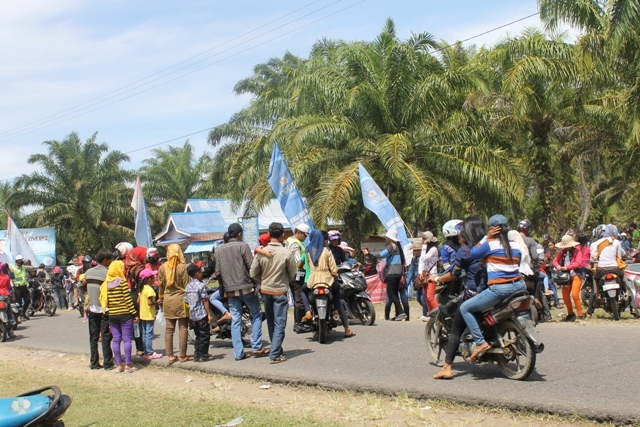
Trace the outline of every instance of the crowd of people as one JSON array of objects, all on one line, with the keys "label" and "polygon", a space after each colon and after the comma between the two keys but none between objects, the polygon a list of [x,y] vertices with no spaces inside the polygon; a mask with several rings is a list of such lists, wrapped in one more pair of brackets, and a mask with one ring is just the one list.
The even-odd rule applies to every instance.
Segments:
[{"label": "crowd of people", "polygon": [[[339,231],[321,232],[301,223],[286,241],[283,224],[273,222],[259,240],[260,245],[253,251],[243,239],[242,225],[235,223],[229,226],[224,241],[206,267],[201,262],[187,263],[179,245],[169,245],[164,263],[155,248],[134,247],[126,242],[118,244],[115,251],[100,248],[95,257],[76,256],[67,268],[55,267],[49,274],[43,267],[33,268],[18,254],[14,265],[0,264],[0,295],[8,294],[12,281],[16,299],[22,305],[21,320],[27,320],[33,281],[49,281],[53,287],[59,309],[71,309],[81,306],[89,331],[91,369],[114,369],[118,372],[135,372],[132,360],[134,343],[136,355],[149,361],[165,357],[153,348],[154,326],[159,315],[165,323],[165,349],[169,364],[189,361],[204,362],[214,359],[209,352],[212,323],[230,322],[235,360],[268,355],[272,364],[287,361],[283,349],[290,294],[293,301],[293,331],[308,332],[313,318],[308,293],[319,284],[329,284],[333,301],[340,301],[337,266],[345,262],[366,266],[379,260],[365,248],[363,265],[355,260],[356,251],[343,242]],[[379,273],[386,286],[385,321],[410,320],[408,299],[414,296],[422,307],[421,320],[426,321],[437,308],[436,289],[442,283],[451,287],[450,293],[462,291],[465,298],[454,318],[450,344],[467,327],[477,344],[472,359],[488,348],[475,316],[518,290],[528,289],[539,299],[552,294],[555,306],[563,309],[553,277],[566,272],[571,279],[562,288],[562,299],[566,307],[565,321],[591,317],[594,313],[592,304],[583,312],[580,289],[587,272],[592,271],[597,281],[607,271],[622,275],[619,261],[640,243],[640,235],[633,224],[621,234],[613,224],[599,226],[589,235],[577,235],[570,228],[556,241],[547,234],[538,242],[533,238],[531,222],[522,219],[512,231],[503,215],[493,215],[487,225],[478,217],[448,221],[442,228],[443,244],[431,231],[426,231],[408,247],[402,247],[396,230],[390,228],[385,235],[386,246],[378,255],[385,262]],[[241,331],[243,305],[248,308],[252,321],[250,351],[245,351]],[[345,338],[355,336],[342,305],[337,303],[334,314],[343,326]],[[452,378],[453,347],[448,349],[445,365],[435,378]],[[193,355],[187,355],[188,327],[195,331],[195,350]],[[211,295],[203,281],[205,276],[216,279],[220,289]],[[263,345],[262,319],[267,323],[270,347]],[[178,330],[178,354],[174,353],[174,336]],[[623,282],[624,298],[632,294]],[[101,342],[102,363],[97,349]]]}]

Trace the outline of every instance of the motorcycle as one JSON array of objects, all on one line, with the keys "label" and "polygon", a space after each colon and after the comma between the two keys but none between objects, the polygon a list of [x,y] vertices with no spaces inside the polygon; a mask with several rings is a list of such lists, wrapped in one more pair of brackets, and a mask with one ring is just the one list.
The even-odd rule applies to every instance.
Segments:
[{"label": "motorcycle", "polygon": [[50,283],[37,282],[34,288],[32,288],[32,298],[30,306],[27,310],[30,317],[34,315],[37,312],[44,310],[47,316],[51,317],[55,314],[57,307],[55,296],[53,294],[53,289]]},{"label": "motorcycle", "polygon": [[[11,333],[17,329],[18,320],[19,312],[14,312],[13,307],[10,301],[10,297],[4,296],[0,296],[0,342],[6,342]],[[8,318],[11,311],[11,319]]]},{"label": "motorcycle", "polygon": [[620,320],[620,313],[628,307],[631,307],[630,302],[631,296],[622,293],[622,282],[623,278],[613,273],[604,273],[597,284],[595,278],[592,273],[584,280],[581,289],[581,299],[584,305],[591,303],[593,308],[604,308],[612,317],[616,321]]},{"label": "motorcycle", "polygon": [[365,263],[363,267],[362,265],[362,273],[366,276],[377,275],[378,273],[377,266],[378,262],[377,258],[372,255],[369,255],[365,257]]},{"label": "motorcycle", "polygon": [[[28,392],[14,397],[4,398],[0,398],[0,426],[23,427],[64,427],[64,423],[61,419],[72,402],[72,397],[62,394],[60,389],[57,386],[53,385]],[[48,391],[51,393],[43,394]]]},{"label": "motorcycle", "polygon": [[349,262],[345,262],[338,266],[338,282],[341,288],[341,302],[349,319],[359,319],[363,325],[370,326],[374,324],[376,315],[374,307],[369,296],[366,292],[367,284],[364,274],[358,270]]},{"label": "motorcycle", "polygon": [[[211,334],[214,338],[222,340],[225,339],[231,339],[231,322],[217,323],[221,315],[215,308],[211,307],[214,320],[211,326]],[[243,345],[246,348],[251,347],[251,344],[248,338],[251,336],[252,330],[252,319],[250,311],[246,305],[243,305],[242,311],[241,334]],[[195,345],[195,336],[190,326],[189,325],[188,336],[188,340],[189,344]],[[216,287],[206,289],[209,297],[219,289]],[[226,299],[223,299],[224,306],[228,309],[228,304]]]},{"label": "motorcycle", "polygon": [[314,333],[317,334],[319,343],[323,344],[326,343],[326,339],[329,332],[336,327],[340,319],[336,319],[332,317],[333,307],[331,299],[331,290],[329,285],[324,283],[317,283],[309,293],[309,298],[312,310],[313,316],[312,324]]},{"label": "motorcycle", "polygon": [[[491,309],[485,311],[480,314],[479,324],[491,348],[475,360],[479,362],[488,362],[498,365],[507,378],[515,380],[524,380],[529,377],[535,368],[536,356],[544,350],[544,345],[530,316],[530,307],[535,299],[524,290],[515,293],[508,297]],[[464,293],[453,296],[445,305],[441,302],[440,308],[436,310],[427,323],[425,331],[425,339],[429,356],[436,366],[443,366],[448,341],[453,319],[449,313],[454,313],[462,302]],[[462,334],[457,353],[468,361],[475,347],[473,339],[467,328]]]}]

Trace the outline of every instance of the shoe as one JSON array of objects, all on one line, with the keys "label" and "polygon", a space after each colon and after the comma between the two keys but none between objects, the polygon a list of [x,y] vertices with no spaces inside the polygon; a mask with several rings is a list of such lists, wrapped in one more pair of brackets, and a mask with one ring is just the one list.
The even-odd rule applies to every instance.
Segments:
[{"label": "shoe", "polygon": [[423,321],[424,322],[428,322],[430,318],[429,316],[421,316],[419,320]]},{"label": "shoe", "polygon": [[115,367],[115,365],[111,364],[113,365],[110,365],[104,366],[104,370],[109,371],[109,370],[113,370]]},{"label": "shoe", "polygon": [[214,359],[214,356],[210,354],[206,354],[208,355],[196,357],[194,360],[194,362],[205,362],[210,361]]},{"label": "shoe", "polygon": [[402,320],[408,317],[407,316],[405,313],[402,313],[398,315],[394,318],[395,321]]},{"label": "shoe", "polygon": [[154,360],[163,358],[163,355],[155,352],[153,354],[149,355],[150,359],[150,360]]},{"label": "shoe", "polygon": [[103,369],[103,366],[100,364],[99,364],[95,366],[91,366],[91,368],[89,369],[94,370]]},{"label": "shoe", "polygon": [[564,322],[572,322],[576,320],[576,315],[572,313],[573,314],[568,315],[564,318]]},{"label": "shoe", "polygon": [[127,365],[126,367],[125,365],[124,372],[127,373],[132,373],[136,371],[137,371],[137,369],[136,367]]},{"label": "shoe", "polygon": [[115,368],[116,375],[117,374],[119,374],[124,372],[124,366],[122,365],[117,365]]},{"label": "shoe", "polygon": [[231,322],[231,316],[229,312],[227,312],[219,318],[217,322],[218,324],[223,323]]},{"label": "shoe", "polygon": [[271,360],[270,364],[276,364],[284,362],[287,360],[283,355],[280,355]]},{"label": "shoe", "polygon": [[236,359],[236,361],[239,361],[250,358],[251,355],[248,353],[242,353],[244,354],[240,357],[242,358]]},{"label": "shoe", "polygon": [[152,360],[151,355],[146,355],[146,353],[143,357],[144,360],[150,361]]},{"label": "shoe", "polygon": [[135,355],[140,357],[145,355],[144,351],[138,351],[135,353],[137,354]]}]

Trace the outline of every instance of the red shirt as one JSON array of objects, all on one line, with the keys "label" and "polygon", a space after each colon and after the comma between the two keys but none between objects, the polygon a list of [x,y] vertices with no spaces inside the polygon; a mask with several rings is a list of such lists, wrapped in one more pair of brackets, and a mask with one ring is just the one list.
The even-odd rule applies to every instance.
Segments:
[{"label": "red shirt", "polygon": [[6,296],[10,296],[11,283],[10,278],[8,275],[0,273],[0,295]]}]

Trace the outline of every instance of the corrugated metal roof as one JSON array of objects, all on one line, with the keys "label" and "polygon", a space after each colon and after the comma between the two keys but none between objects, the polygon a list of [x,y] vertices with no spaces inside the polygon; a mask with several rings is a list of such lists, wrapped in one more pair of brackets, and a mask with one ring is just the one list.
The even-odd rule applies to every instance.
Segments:
[{"label": "corrugated metal roof", "polygon": [[[194,212],[209,211],[219,211],[223,217],[227,226],[232,223],[240,221],[244,213],[246,201],[237,209],[232,209],[232,201],[229,199],[188,199],[185,210]],[[281,222],[285,228],[290,228],[290,224],[280,207],[279,202],[275,199],[271,199],[269,203],[262,208],[258,214],[259,229],[266,230],[272,222]]]},{"label": "corrugated metal roof", "polygon": [[191,242],[187,248],[184,252],[186,254],[192,253],[207,252],[211,252],[215,244],[222,241],[218,238],[217,240],[201,241]]},{"label": "corrugated metal roof", "polygon": [[170,214],[170,218],[177,230],[191,235],[204,234],[223,233],[227,231],[228,225],[225,220],[225,219],[219,210],[210,210],[206,211],[189,212],[173,213]]}]

